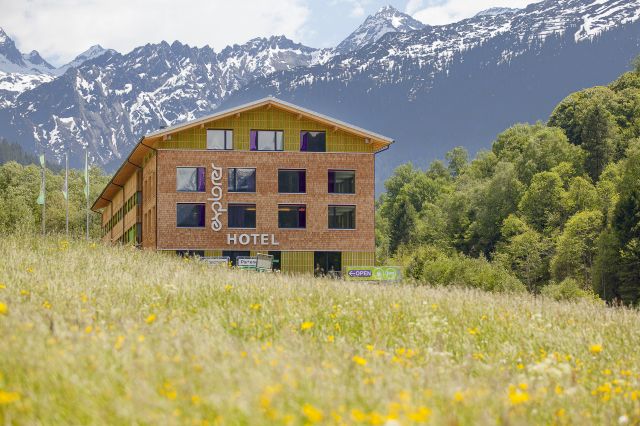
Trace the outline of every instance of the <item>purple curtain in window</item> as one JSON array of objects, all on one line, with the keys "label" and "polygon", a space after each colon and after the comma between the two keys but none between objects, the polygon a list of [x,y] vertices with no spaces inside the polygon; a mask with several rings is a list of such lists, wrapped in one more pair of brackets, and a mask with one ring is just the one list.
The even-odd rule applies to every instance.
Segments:
[{"label": "purple curtain in window", "polygon": [[298,208],[299,223],[299,227],[302,228],[306,228],[306,208],[302,207]]},{"label": "purple curtain in window", "polygon": [[197,191],[200,192],[204,192],[205,190],[205,168],[200,166],[197,170]]},{"label": "purple curtain in window", "polygon": [[306,193],[306,172],[304,171],[300,171],[299,174],[299,192],[304,193]]},{"label": "purple curtain in window", "polygon": [[257,149],[257,131],[253,130],[251,131],[250,132],[250,150],[252,151],[256,151]]},{"label": "purple curtain in window", "polygon": [[329,171],[328,176],[328,192],[331,193],[335,192],[334,188],[335,186],[335,172],[333,171]]},{"label": "purple curtain in window", "polygon": [[308,147],[309,132],[301,132],[300,145],[300,151],[307,151]]}]

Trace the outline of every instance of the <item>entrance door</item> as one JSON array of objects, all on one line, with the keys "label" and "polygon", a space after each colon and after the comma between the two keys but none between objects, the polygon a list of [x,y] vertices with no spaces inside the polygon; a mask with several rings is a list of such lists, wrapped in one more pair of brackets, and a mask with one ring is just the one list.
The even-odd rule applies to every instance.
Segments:
[{"label": "entrance door", "polygon": [[272,256],[273,256],[273,270],[276,271],[280,271],[281,269],[281,251],[269,251],[268,254]]},{"label": "entrance door", "polygon": [[320,275],[324,275],[338,278],[341,274],[341,252],[314,252],[314,273],[316,276]]}]

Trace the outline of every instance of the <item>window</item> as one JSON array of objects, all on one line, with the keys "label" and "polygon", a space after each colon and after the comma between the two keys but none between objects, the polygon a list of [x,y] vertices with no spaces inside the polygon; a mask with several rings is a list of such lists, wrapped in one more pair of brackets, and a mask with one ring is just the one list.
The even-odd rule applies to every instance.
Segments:
[{"label": "window", "polygon": [[178,167],[176,170],[176,184],[178,192],[205,192],[205,167]]},{"label": "window", "polygon": [[280,251],[269,251],[268,254],[272,256],[273,256],[272,269],[275,271],[280,271],[281,269],[281,264],[282,252]]},{"label": "window", "polygon": [[345,194],[355,194],[355,171],[335,170],[330,170],[328,173],[328,193]]},{"label": "window", "polygon": [[283,193],[306,193],[306,170],[278,170],[278,192]]},{"label": "window", "polygon": [[256,169],[244,168],[228,168],[228,192],[256,192]]},{"label": "window", "polygon": [[205,225],[205,203],[179,203],[177,206],[177,227],[184,228],[203,228]]},{"label": "window", "polygon": [[255,151],[282,151],[284,148],[283,131],[271,131],[251,130],[250,135],[250,150]]},{"label": "window", "polygon": [[320,276],[339,277],[341,272],[341,263],[342,257],[340,252],[314,252],[314,276]]},{"label": "window", "polygon": [[233,130],[207,130],[207,149],[214,150],[233,150]]},{"label": "window", "polygon": [[326,132],[320,132],[302,131],[300,137],[300,151],[315,152],[326,152]]},{"label": "window", "polygon": [[228,228],[256,228],[256,204],[228,204]]},{"label": "window", "polygon": [[279,228],[306,228],[306,205],[279,205],[278,210],[278,222]]},{"label": "window", "polygon": [[355,229],[356,219],[356,206],[329,206],[328,213],[328,225],[329,229]]}]

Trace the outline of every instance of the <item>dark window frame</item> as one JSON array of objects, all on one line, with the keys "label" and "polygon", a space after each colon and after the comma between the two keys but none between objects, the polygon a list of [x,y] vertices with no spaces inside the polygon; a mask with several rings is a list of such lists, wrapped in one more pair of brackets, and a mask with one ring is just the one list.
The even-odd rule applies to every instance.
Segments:
[{"label": "dark window frame", "polygon": [[[246,229],[255,230],[257,227],[257,207],[255,203],[229,203],[227,206],[227,229]],[[232,207],[253,207],[255,212],[255,219],[254,217],[255,222],[253,227],[239,226],[231,226],[230,221],[232,216],[230,212]]]},{"label": "dark window frame", "polygon": [[[249,150],[255,152],[285,152],[285,133],[283,129],[250,129],[250,136],[252,132],[256,132],[256,149],[251,149],[251,139],[250,142]],[[273,142],[275,142],[276,149],[260,149],[259,144],[258,136],[259,132],[275,132],[273,133],[282,132],[282,149],[277,149],[277,139]]]},{"label": "dark window frame", "polygon": [[[357,191],[356,192],[357,177],[357,173],[355,169],[328,169],[327,174],[327,189],[329,194],[344,195],[355,195]],[[331,180],[330,176],[332,172],[353,172],[353,192],[335,192],[335,179],[333,183],[334,185],[334,190],[332,191],[330,186],[331,184]]]},{"label": "dark window frame", "polygon": [[[179,202],[177,203],[176,204],[176,228],[185,229],[206,229],[206,203],[192,202]],[[178,209],[180,205],[196,205],[203,206],[203,217],[202,221],[203,225],[201,226],[180,226],[178,222]]]},{"label": "dark window frame", "polygon": [[[257,191],[257,169],[254,167],[228,167],[227,170],[227,192],[230,193],[256,193]],[[230,187],[231,181],[230,183],[229,175],[231,170],[239,170],[237,169],[248,170],[253,170],[254,172],[254,190],[252,191],[239,191],[236,189],[232,190]],[[234,183],[237,183],[237,174],[236,177],[236,182]]]},{"label": "dark window frame", "polygon": [[[278,193],[281,194],[307,194],[307,169],[292,169],[286,168],[288,169],[278,169]],[[304,191],[290,192],[285,192],[281,191],[280,184],[280,173],[282,172],[304,172]],[[300,183],[299,186],[300,188]]]},{"label": "dark window frame", "polygon": [[[301,130],[300,133],[300,146],[299,148],[300,152],[327,152],[327,132],[324,130]],[[324,134],[324,150],[320,151],[314,150],[309,150],[308,147],[304,150],[302,149],[303,145],[303,138],[305,133],[320,133]]]},{"label": "dark window frame", "polygon": [[[233,129],[223,129],[209,128],[206,129],[205,138],[206,149],[212,151],[226,151],[233,150],[234,140]],[[220,131],[224,132],[224,148],[209,148],[208,139],[208,131]],[[229,142],[227,139],[227,132],[231,132],[231,136],[230,147],[229,147]]]},{"label": "dark window frame", "polygon": [[[305,204],[287,203],[278,204],[278,229],[291,230],[303,230],[307,229],[307,205]],[[295,227],[289,227],[287,226],[283,227],[280,220],[280,211],[281,207],[298,207],[298,222],[300,222],[300,212],[299,208],[304,208],[304,226],[302,227],[299,226]]]},{"label": "dark window frame", "polygon": [[[346,205],[342,205],[334,204],[328,206],[327,215],[327,221],[328,219],[327,225],[329,230],[347,230],[349,231],[357,229],[357,205],[351,205],[353,204]],[[331,227],[331,209],[340,207],[353,207],[353,225],[355,225],[351,228],[347,228]]]},{"label": "dark window frame", "polygon": [[[206,185],[207,181],[206,177],[207,175],[207,168],[203,166],[176,166],[176,192],[181,193],[206,193]],[[203,176],[203,180],[202,184],[203,188],[202,190],[183,190],[179,189],[178,184],[178,169],[196,169],[196,173],[198,173],[198,169],[203,169],[204,171]],[[196,186],[199,186],[199,182],[196,182]]]}]

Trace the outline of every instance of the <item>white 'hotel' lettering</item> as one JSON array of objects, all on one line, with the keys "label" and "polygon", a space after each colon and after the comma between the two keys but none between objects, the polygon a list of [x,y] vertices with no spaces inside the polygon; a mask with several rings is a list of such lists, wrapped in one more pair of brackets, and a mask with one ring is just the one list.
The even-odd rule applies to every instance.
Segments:
[{"label": "white 'hotel' lettering", "polygon": [[237,244],[245,246],[251,243],[254,245],[267,245],[278,246],[279,242],[276,240],[275,235],[271,234],[227,234],[227,245],[237,245]]}]

